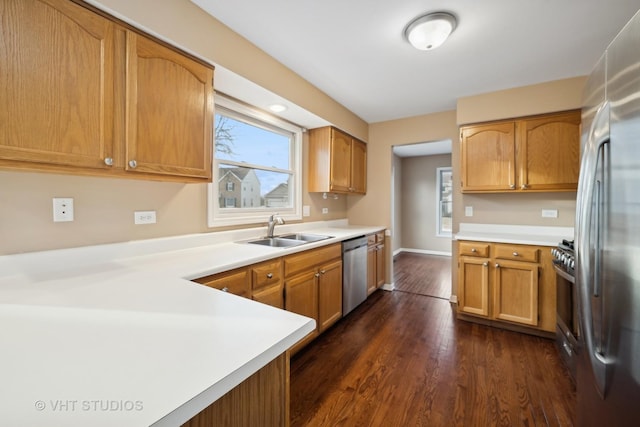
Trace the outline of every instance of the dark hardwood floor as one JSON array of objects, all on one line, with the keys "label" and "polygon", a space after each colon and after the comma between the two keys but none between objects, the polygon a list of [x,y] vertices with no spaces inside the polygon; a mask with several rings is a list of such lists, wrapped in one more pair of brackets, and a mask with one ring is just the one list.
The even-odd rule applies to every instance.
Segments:
[{"label": "dark hardwood floor", "polygon": [[394,257],[394,271],[395,287],[397,291],[407,292],[446,299],[450,299],[451,289],[451,257],[445,256],[440,256],[406,252],[402,252]]},{"label": "dark hardwood floor", "polygon": [[[575,389],[550,340],[456,320],[454,307],[447,300],[403,291],[389,292],[378,290],[368,300],[291,359],[291,426],[572,426],[575,419]],[[395,281],[413,280],[411,262],[400,271],[396,262]]]}]

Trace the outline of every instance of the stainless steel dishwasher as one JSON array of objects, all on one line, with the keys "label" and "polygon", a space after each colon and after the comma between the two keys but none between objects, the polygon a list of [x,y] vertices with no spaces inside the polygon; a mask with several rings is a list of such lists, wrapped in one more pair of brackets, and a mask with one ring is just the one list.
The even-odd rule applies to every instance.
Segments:
[{"label": "stainless steel dishwasher", "polygon": [[367,298],[367,240],[366,235],[348,240],[342,242],[343,262],[343,316],[350,312]]}]

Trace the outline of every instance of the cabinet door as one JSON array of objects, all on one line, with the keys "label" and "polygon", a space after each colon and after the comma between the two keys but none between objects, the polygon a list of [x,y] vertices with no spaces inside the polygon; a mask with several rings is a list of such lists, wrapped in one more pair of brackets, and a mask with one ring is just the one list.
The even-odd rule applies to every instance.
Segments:
[{"label": "cabinet door", "polygon": [[376,246],[374,245],[368,247],[367,258],[367,294],[369,295],[374,292],[377,288],[377,255]]},{"label": "cabinet door", "polygon": [[515,126],[513,122],[463,127],[461,134],[461,151],[462,191],[499,191],[515,189],[516,178],[515,149]]},{"label": "cabinet door", "polygon": [[115,24],[69,1],[55,0],[3,0],[0,5],[2,20],[2,34],[0,46],[0,145],[0,159],[11,161],[26,161],[41,164],[69,165],[92,168],[108,168],[104,160],[112,157],[114,117],[114,42]]},{"label": "cabinet door", "polygon": [[365,143],[361,141],[353,139],[351,149],[351,175],[350,180],[351,182],[350,191],[355,193],[366,194],[367,161],[367,147]]},{"label": "cabinet door", "polygon": [[459,303],[458,309],[465,313],[487,317],[489,316],[489,259],[460,257],[459,283],[459,287],[458,291]]},{"label": "cabinet door", "polygon": [[145,37],[132,32],[127,32],[127,122],[126,167],[128,171],[211,179],[211,161],[213,106],[212,69]]},{"label": "cabinet door", "polygon": [[330,152],[330,191],[349,192],[350,185],[351,153],[351,137],[336,129],[332,129],[331,136],[332,134]]},{"label": "cabinet door", "polygon": [[318,322],[319,332],[322,332],[332,325],[342,317],[342,261],[339,260],[319,268],[318,295],[319,304],[318,311],[319,309]]},{"label": "cabinet door", "polygon": [[523,262],[505,261],[497,261],[495,265],[494,288],[494,295],[493,318],[534,326],[538,324],[538,280],[539,268],[537,264]]},{"label": "cabinet door", "polygon": [[518,152],[519,185],[521,190],[543,190],[547,191],[570,190],[576,191],[579,173],[580,137],[580,128],[581,118],[580,111],[550,115],[539,118],[525,120],[518,122],[519,143]]},{"label": "cabinet door", "polygon": [[385,280],[385,245],[377,245],[376,248],[376,288],[380,288],[384,284]]},{"label": "cabinet door", "polygon": [[279,308],[284,309],[283,289],[281,285],[278,285],[264,288],[259,291],[253,291],[252,299],[259,302]]},{"label": "cabinet door", "polygon": [[285,280],[285,310],[309,317],[316,320],[316,329],[310,333],[293,346],[289,351],[293,354],[317,336],[318,336],[318,280],[319,274],[315,271],[310,271]]}]

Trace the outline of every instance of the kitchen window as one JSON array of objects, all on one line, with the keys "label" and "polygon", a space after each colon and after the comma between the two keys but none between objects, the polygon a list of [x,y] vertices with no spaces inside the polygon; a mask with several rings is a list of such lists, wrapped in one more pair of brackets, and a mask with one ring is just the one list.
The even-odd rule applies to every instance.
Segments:
[{"label": "kitchen window", "polygon": [[[213,164],[213,180],[208,192],[208,227],[261,223],[266,222],[270,214],[277,213],[286,220],[300,220],[302,207],[301,172],[302,128],[257,109],[227,97],[217,95],[214,121],[215,131],[215,144]],[[239,199],[243,203],[234,203]],[[233,198],[234,204],[228,203]]]},{"label": "kitchen window", "polygon": [[436,216],[437,220],[437,237],[452,237],[452,167],[443,167],[441,168],[437,168],[437,212]]}]

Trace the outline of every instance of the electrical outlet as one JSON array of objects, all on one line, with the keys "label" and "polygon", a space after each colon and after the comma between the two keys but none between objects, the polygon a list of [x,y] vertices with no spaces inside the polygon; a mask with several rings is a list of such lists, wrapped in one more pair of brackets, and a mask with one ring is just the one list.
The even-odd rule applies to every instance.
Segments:
[{"label": "electrical outlet", "polygon": [[134,214],[134,224],[155,224],[156,222],[156,211],[135,211]]},{"label": "electrical outlet", "polygon": [[328,208],[322,208],[322,214],[328,214],[329,210]]},{"label": "electrical outlet", "polygon": [[53,198],[53,222],[70,222],[74,221],[74,213],[73,198]]},{"label": "electrical outlet", "polygon": [[557,218],[558,216],[558,210],[556,209],[542,209],[541,216],[544,218]]}]

